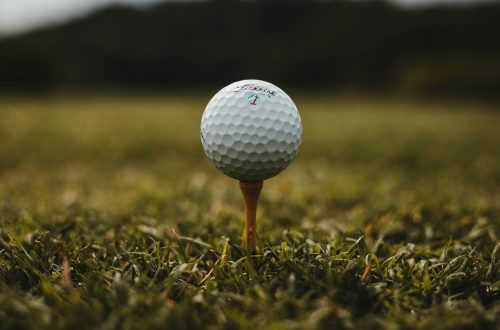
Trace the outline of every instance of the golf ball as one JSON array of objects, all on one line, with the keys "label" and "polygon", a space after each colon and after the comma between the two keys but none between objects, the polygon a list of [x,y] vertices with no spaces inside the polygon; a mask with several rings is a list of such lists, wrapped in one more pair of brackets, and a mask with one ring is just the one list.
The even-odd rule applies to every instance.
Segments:
[{"label": "golf ball", "polygon": [[302,128],[300,115],[295,105],[289,96],[282,90],[273,84],[259,80],[242,80],[228,85],[218,92],[209,102],[203,114],[201,124],[201,140],[205,153],[218,169],[227,175],[244,182],[258,182],[273,177],[286,168],[296,155],[301,142]]}]

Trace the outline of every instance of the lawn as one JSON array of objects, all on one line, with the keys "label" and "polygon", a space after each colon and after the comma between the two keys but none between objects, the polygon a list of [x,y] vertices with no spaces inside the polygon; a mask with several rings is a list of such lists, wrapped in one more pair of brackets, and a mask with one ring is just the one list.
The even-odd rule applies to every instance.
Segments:
[{"label": "lawn", "polygon": [[198,137],[202,111],[210,96],[202,95],[113,95],[0,97],[0,329],[9,329],[341,329],[497,329],[500,319],[500,114],[496,105],[457,102],[417,101],[305,94],[295,98],[303,120],[303,142],[297,159],[282,174],[265,182],[258,211],[258,252],[248,256],[240,246],[243,223],[243,206],[237,183],[216,170],[205,157]]}]

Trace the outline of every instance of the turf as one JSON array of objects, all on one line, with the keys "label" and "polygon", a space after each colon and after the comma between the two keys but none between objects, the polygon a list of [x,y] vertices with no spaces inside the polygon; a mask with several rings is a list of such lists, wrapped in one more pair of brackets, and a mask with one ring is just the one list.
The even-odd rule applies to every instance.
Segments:
[{"label": "turf", "polygon": [[258,213],[258,253],[248,256],[239,245],[243,226],[242,202],[237,183],[215,170],[204,155],[199,142],[199,120],[208,95],[187,95],[167,96],[113,96],[6,98],[0,99],[0,329],[256,329],[496,329],[500,321],[500,247],[498,240],[500,225],[500,114],[493,105],[450,102],[418,102],[309,95],[296,97],[304,125],[303,145],[295,162],[279,176],[265,182]]}]

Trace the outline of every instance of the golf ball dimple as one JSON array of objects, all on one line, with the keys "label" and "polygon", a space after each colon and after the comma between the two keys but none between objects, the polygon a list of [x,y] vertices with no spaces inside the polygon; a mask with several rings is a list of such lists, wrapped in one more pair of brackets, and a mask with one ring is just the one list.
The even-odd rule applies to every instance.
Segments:
[{"label": "golf ball dimple", "polygon": [[242,80],[226,86],[211,99],[203,113],[201,125],[201,141],[206,154],[216,167],[227,175],[236,179],[247,182],[257,182],[273,177],[286,168],[295,157],[301,142],[302,129],[300,115],[294,103],[286,93],[273,84],[259,80]]}]

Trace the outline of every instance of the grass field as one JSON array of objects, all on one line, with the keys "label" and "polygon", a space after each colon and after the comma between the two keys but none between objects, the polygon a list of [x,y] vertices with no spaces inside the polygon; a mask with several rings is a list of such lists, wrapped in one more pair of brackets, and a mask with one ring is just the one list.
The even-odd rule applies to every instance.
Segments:
[{"label": "grass field", "polygon": [[250,257],[239,247],[243,223],[242,199],[236,182],[217,171],[206,158],[199,142],[199,121],[208,96],[183,95],[173,96],[116,96],[0,98],[0,329],[148,329],[357,329],[498,329],[500,319],[500,114],[493,105],[403,101],[305,95],[296,99],[304,124],[303,143],[296,161],[280,175],[265,182],[258,213],[259,252]]}]

